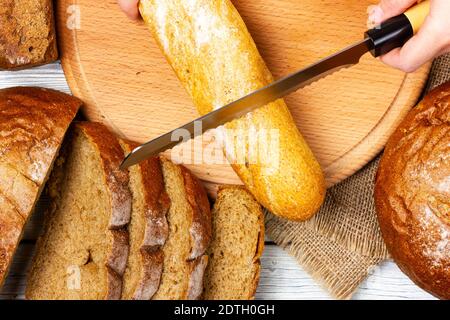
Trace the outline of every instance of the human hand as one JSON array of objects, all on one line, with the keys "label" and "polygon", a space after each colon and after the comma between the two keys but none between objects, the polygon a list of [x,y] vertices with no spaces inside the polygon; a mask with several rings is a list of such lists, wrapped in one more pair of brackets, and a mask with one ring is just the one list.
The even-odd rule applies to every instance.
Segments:
[{"label": "human hand", "polygon": [[119,5],[121,8],[130,19],[135,20],[139,19],[140,16],[138,8],[139,0],[117,0]]},{"label": "human hand", "polygon": [[[380,58],[385,63],[406,72],[413,72],[428,61],[430,61],[434,58],[450,51],[450,0],[431,0],[431,11],[424,24],[417,34],[406,43],[402,48],[397,48]],[[403,13],[417,2],[416,0],[381,0],[378,6],[370,6],[368,10],[369,16],[369,24],[374,25],[378,25],[385,20]]]}]

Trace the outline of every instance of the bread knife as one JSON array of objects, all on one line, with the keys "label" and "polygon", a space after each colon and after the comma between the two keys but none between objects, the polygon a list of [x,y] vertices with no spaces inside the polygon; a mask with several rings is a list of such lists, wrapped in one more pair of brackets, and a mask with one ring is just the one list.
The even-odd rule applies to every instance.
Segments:
[{"label": "bread knife", "polygon": [[[363,40],[290,75],[276,81],[252,93],[161,136],[142,145],[133,150],[123,161],[120,167],[124,169],[176,146],[181,142],[174,133],[182,131],[189,132],[192,139],[211,129],[216,128],[242,116],[258,108],[283,97],[320,79],[343,68],[347,68],[359,63],[361,57],[369,51],[375,58],[385,54],[396,48],[403,46],[421,27],[430,11],[430,0],[423,1],[411,8],[405,13],[390,19],[378,26],[365,32]],[[195,125],[201,122],[201,126]]]}]

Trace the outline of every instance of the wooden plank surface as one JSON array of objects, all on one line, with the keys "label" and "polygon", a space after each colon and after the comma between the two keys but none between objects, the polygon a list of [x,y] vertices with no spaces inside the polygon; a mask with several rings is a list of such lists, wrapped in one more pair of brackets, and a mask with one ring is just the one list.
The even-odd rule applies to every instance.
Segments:
[{"label": "wooden plank surface", "polygon": [[[332,299],[306,272],[302,270],[293,258],[276,245],[268,244],[262,258],[262,270],[260,283],[257,292],[256,299],[292,300],[303,299]],[[353,299],[434,299],[430,295],[418,288],[405,276],[399,270],[394,262],[387,262],[373,270],[372,274],[361,286]],[[26,280],[25,276],[33,251],[34,244],[23,242],[18,251],[8,278],[3,289],[0,293],[0,299],[23,299]]]},{"label": "wooden plank surface", "polygon": [[[330,299],[331,297],[298,265],[296,261],[280,248],[268,241],[262,260],[262,270],[261,279],[257,294],[257,299]],[[413,284],[398,268],[391,260],[372,270],[371,276],[362,284],[353,299],[432,299],[434,298]],[[46,66],[17,72],[0,72],[0,88],[16,86],[38,86],[51,88],[70,93],[59,63]],[[0,299],[24,298],[25,276],[32,253],[35,239],[39,231],[38,222],[31,222],[27,227],[25,238],[18,251],[8,278],[3,289],[0,293]],[[34,217],[32,221],[39,221],[39,214]]]},{"label": "wooden plank surface", "polygon": [[[145,142],[197,118],[198,113],[143,23],[131,23],[118,8],[115,0],[99,1],[93,7],[92,0],[59,0],[57,4],[57,25],[63,66],[73,93],[85,102],[85,111],[90,120],[100,120],[119,134],[139,142]],[[328,185],[334,184],[353,174],[380,152],[391,133],[409,109],[415,105],[427,79],[429,64],[413,74],[407,74],[386,66],[367,53],[358,65],[333,74],[285,98],[295,121],[323,168]],[[232,0],[245,22],[270,70],[278,79],[362,39],[366,26],[367,8],[375,0],[348,0],[344,1],[326,0]],[[200,178],[208,183],[209,192],[213,195],[217,184],[242,184],[227,162],[216,164],[211,148],[196,148],[194,158],[189,151],[179,159]],[[204,146],[211,145],[211,137],[203,139]],[[80,23],[66,25],[75,20]]]}]

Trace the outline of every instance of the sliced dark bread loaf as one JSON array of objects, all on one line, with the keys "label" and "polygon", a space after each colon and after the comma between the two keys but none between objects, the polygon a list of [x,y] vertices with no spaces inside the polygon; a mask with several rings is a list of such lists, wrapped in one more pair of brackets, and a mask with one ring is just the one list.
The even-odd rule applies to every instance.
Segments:
[{"label": "sliced dark bread loaf", "polygon": [[219,189],[217,200],[212,210],[213,228],[213,240],[208,251],[209,261],[204,280],[205,288],[203,296],[205,300],[249,300],[254,298],[259,280],[260,268],[260,259],[264,246],[264,217],[260,205],[244,187],[232,186],[226,186]]},{"label": "sliced dark bread loaf", "polygon": [[121,299],[122,284],[128,256],[129,246],[127,226],[130,220],[131,208],[131,194],[128,187],[129,180],[128,172],[119,170],[119,166],[123,158],[123,151],[117,138],[102,125],[97,123],[80,123],[75,125],[63,148],[48,185],[48,191],[52,201],[51,209],[47,214],[43,237],[38,240],[36,252],[27,283],[26,294],[27,299],[80,299],[84,300],[95,299]]},{"label": "sliced dark bread loaf", "polygon": [[[169,232],[169,228],[166,216],[170,207],[170,201],[166,192],[161,165],[159,158],[151,158],[129,168],[130,188],[133,197],[131,221],[129,226],[130,242],[130,252],[124,279],[124,289],[122,293],[122,299],[127,300],[133,299],[142,300],[150,300],[159,288],[163,268],[164,256],[162,248],[166,242]],[[129,153],[139,145],[122,139],[121,144],[125,154]]]},{"label": "sliced dark bread loaf", "polygon": [[210,205],[206,193],[202,185],[185,167],[176,165],[165,158],[161,158],[165,186],[171,203],[167,217],[169,225],[169,236],[163,248],[164,262],[160,286],[153,299],[176,300],[197,299],[201,296],[203,289],[203,278],[208,259],[205,254],[211,240],[211,218]]},{"label": "sliced dark bread loaf", "polygon": [[22,234],[24,227],[30,216],[44,186],[59,150],[66,132],[81,105],[81,101],[64,93],[46,89],[26,87],[0,89],[0,288],[3,283]]}]

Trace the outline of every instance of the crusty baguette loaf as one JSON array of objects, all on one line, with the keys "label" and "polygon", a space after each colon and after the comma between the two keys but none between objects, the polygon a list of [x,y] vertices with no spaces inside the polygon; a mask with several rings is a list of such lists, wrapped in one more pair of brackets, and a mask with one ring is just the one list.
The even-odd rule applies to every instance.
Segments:
[{"label": "crusty baguette loaf", "polygon": [[[151,158],[129,168],[130,178],[130,188],[133,197],[131,221],[129,226],[130,242],[130,251],[126,271],[124,277],[124,285],[122,295],[122,300],[150,300],[159,288],[161,278],[163,270],[164,254],[162,248],[166,242],[169,232],[169,228],[166,216],[170,207],[170,201],[166,192],[161,165],[159,158]],[[122,140],[121,144],[125,154],[129,154],[138,144]]]},{"label": "crusty baguette loaf", "polygon": [[[208,0],[141,0],[140,5],[141,14],[177,75],[194,101],[200,113],[204,114],[239,98],[272,82],[273,78],[260,55],[253,40],[237,10],[229,0],[212,1]],[[282,217],[294,220],[304,220],[310,218],[322,204],[325,192],[325,185],[322,171],[314,156],[299,132],[283,100],[278,100],[226,125],[227,129],[242,130],[242,137],[248,137],[254,129],[261,130],[278,135],[278,150],[271,150],[264,159],[252,159],[252,149],[258,146],[248,144],[243,146],[238,143],[228,143],[224,140],[226,153],[234,169],[257,200],[274,213]]]},{"label": "crusty baguette loaf", "polygon": [[19,243],[24,227],[30,216],[43,188],[66,132],[81,104],[79,100],[63,93],[47,89],[19,87],[0,90],[0,288],[4,280],[14,253]]},{"label": "crusty baguette loaf", "polygon": [[50,209],[46,217],[44,232],[38,241],[35,257],[29,274],[26,292],[27,299],[88,300],[121,299],[123,275],[125,271],[129,250],[127,226],[130,220],[131,208],[131,194],[128,187],[129,180],[128,173],[119,169],[124,154],[117,138],[101,124],[83,122],[75,125],[64,145],[48,184],[48,191],[52,201]]},{"label": "crusty baguette loaf", "polygon": [[264,217],[260,205],[244,187],[230,186],[224,186],[219,189],[217,199],[212,211],[213,227],[213,240],[208,251],[209,261],[205,276],[203,299],[208,300],[253,300],[258,285],[260,272],[260,260],[264,247]]},{"label": "crusty baguette loaf", "polygon": [[161,158],[165,186],[170,199],[170,207],[167,217],[169,225],[169,236],[163,248],[164,258],[163,272],[160,287],[152,299],[159,300],[195,300],[201,296],[203,289],[203,278],[208,259],[206,255],[206,251],[210,243],[211,235],[211,218],[210,205],[205,191],[201,184],[186,168],[174,164],[167,159]]},{"label": "crusty baguette loaf", "polygon": [[410,112],[391,137],[388,142],[377,173],[375,188],[375,201],[380,228],[390,253],[400,268],[404,272],[418,285],[432,294],[442,299],[450,300],[450,82],[431,91],[419,105]]},{"label": "crusty baguette loaf", "polygon": [[35,66],[55,61],[58,57],[52,4],[52,0],[2,0],[0,7],[0,69],[18,69]]}]

